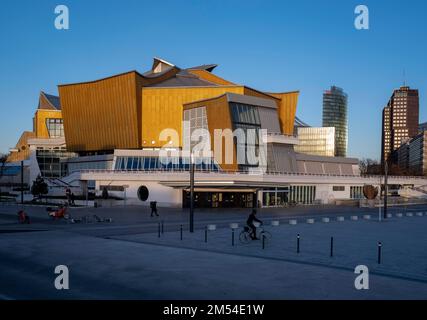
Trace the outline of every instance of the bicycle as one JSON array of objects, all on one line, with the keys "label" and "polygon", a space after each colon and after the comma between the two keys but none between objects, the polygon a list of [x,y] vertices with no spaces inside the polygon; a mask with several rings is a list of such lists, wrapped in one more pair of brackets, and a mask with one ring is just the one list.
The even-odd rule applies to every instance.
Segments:
[{"label": "bicycle", "polygon": [[[244,244],[246,244],[252,241],[253,240],[251,234],[252,234],[252,230],[247,226],[245,226],[243,230],[241,232],[239,236],[240,242]],[[257,237],[261,240],[264,238],[265,243],[267,243],[271,241],[272,237],[271,233],[267,231],[261,226],[257,228],[257,233],[259,229],[259,232]]]}]

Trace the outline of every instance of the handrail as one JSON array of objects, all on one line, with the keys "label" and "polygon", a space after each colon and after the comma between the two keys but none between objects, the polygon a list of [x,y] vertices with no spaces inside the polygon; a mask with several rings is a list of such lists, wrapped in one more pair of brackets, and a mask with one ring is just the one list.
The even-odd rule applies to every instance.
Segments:
[{"label": "handrail", "polygon": [[[125,174],[129,173],[138,174],[169,173],[188,173],[190,169],[166,169],[146,170],[139,170],[105,169],[88,169],[76,170],[70,173],[72,174],[77,172],[82,173],[116,173]],[[263,173],[260,170],[259,172],[266,176],[299,176],[322,177],[330,177],[353,178],[357,178],[378,179],[384,176],[372,175],[350,175],[328,174],[299,173],[293,172],[271,172],[271,171]],[[256,172],[227,170],[220,169],[222,170],[196,170],[196,173],[213,174],[222,174],[245,175],[249,175],[259,173]],[[419,176],[388,176],[392,179],[409,180],[411,179],[427,180],[427,177]]]}]

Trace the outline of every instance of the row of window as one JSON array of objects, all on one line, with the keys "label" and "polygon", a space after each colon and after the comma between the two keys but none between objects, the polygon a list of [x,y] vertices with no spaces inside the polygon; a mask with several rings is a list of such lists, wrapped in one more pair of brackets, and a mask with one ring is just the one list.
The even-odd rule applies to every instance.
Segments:
[{"label": "row of window", "polygon": [[363,187],[361,186],[351,186],[350,189],[350,198],[353,199],[362,199],[364,197],[363,192]]},{"label": "row of window", "polygon": [[314,202],[316,195],[316,186],[291,186],[290,188],[289,197],[289,201],[306,204],[311,204]]},{"label": "row of window", "polygon": [[[190,170],[190,159],[188,158],[177,157],[166,159],[161,159],[158,157],[117,157],[115,168],[117,170],[136,170],[134,171],[143,170]],[[212,159],[208,158],[197,158],[195,162],[195,166],[196,170],[207,171],[219,171],[218,166],[214,163]]]}]

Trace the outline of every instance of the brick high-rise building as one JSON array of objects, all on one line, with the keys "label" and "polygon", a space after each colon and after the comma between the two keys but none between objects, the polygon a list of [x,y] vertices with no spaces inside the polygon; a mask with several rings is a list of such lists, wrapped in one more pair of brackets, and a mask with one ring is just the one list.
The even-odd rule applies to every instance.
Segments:
[{"label": "brick high-rise building", "polygon": [[393,152],[398,149],[401,145],[417,135],[418,134],[419,114],[419,95],[417,89],[411,89],[407,85],[395,90],[394,91],[387,105],[383,110],[382,119],[382,146],[381,161],[383,165],[385,160],[389,161],[392,160]]}]

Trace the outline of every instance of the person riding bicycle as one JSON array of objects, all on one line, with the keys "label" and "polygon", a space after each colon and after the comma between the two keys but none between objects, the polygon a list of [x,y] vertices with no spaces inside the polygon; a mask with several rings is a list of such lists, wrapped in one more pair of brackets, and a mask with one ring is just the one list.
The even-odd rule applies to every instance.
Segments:
[{"label": "person riding bicycle", "polygon": [[261,224],[264,223],[256,217],[257,212],[256,209],[253,209],[247,220],[247,226],[252,230],[251,237],[254,240],[259,240],[259,238],[257,238],[256,227],[253,222],[257,222]]}]

